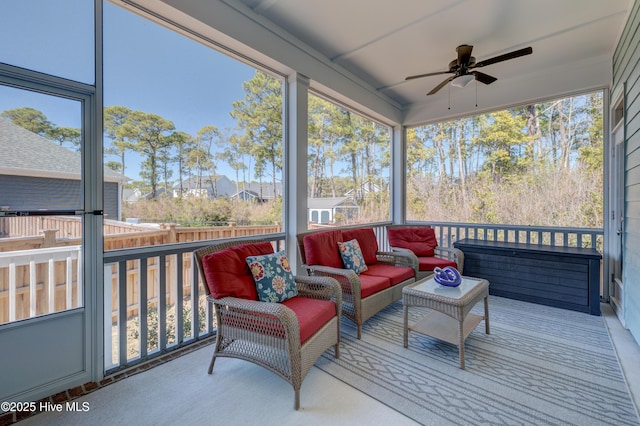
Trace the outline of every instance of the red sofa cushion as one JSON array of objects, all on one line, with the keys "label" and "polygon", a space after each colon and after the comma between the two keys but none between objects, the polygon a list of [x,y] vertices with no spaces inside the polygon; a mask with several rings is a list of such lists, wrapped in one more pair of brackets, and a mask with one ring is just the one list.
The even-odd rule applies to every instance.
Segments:
[{"label": "red sofa cushion", "polygon": [[320,265],[338,268],[343,268],[343,263],[339,251],[337,243],[344,241],[341,229],[327,231],[317,232],[306,235],[303,239],[303,243],[307,265]]},{"label": "red sofa cushion", "polygon": [[[415,276],[414,268],[402,266],[396,266],[380,263],[369,266],[369,269],[362,274],[380,276],[388,278],[391,286],[396,285]],[[360,277],[362,277],[361,273]]]},{"label": "red sofa cushion", "polygon": [[300,332],[300,340],[302,344],[307,340],[336,315],[336,306],[334,302],[326,300],[313,299],[299,296],[287,300],[281,303],[293,310],[297,317],[299,322]]},{"label": "red sofa cushion", "polygon": [[437,257],[433,256],[427,257],[418,257],[419,265],[419,271],[432,271],[436,267],[443,268],[447,266],[451,266],[457,268],[456,262],[450,260]]},{"label": "red sofa cushion", "polygon": [[[229,248],[237,253],[241,260],[245,261],[246,257],[263,255],[275,253],[272,244],[269,242],[257,242],[259,243],[246,244],[235,246]],[[246,270],[247,275],[251,273],[248,267],[245,262]]]},{"label": "red sofa cushion", "polygon": [[370,275],[364,273],[359,275],[361,286],[361,298],[365,298],[373,294],[377,293],[390,287],[391,285],[390,278],[382,276]]},{"label": "red sofa cushion", "polygon": [[267,242],[236,246],[217,252],[206,255],[202,258],[203,270],[207,285],[212,296],[217,299],[225,297],[236,297],[251,300],[258,300],[255,283],[245,260],[247,256],[273,253],[273,248],[271,244]]},{"label": "red sofa cushion", "polygon": [[405,248],[413,251],[416,256],[434,256],[434,250],[438,245],[434,229],[426,227],[404,227],[402,228],[392,228],[388,229],[388,233],[389,243],[391,247]]},{"label": "red sofa cushion", "polygon": [[366,264],[368,265],[372,265],[377,263],[378,241],[372,228],[360,228],[356,229],[342,230],[342,236],[345,242],[356,238],[359,244]]}]

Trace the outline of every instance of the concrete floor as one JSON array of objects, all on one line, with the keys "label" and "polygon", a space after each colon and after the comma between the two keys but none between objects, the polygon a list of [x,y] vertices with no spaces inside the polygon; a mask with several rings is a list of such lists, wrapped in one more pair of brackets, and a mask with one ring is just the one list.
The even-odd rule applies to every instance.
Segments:
[{"label": "concrete floor", "polygon": [[624,329],[618,318],[612,308],[609,304],[601,304],[602,315],[608,328],[624,374],[637,410],[640,410],[640,346],[628,330]]},{"label": "concrete floor", "polygon": [[[46,412],[23,420],[21,424],[32,425],[145,424],[208,424],[317,425],[335,424],[344,425],[390,424],[397,425],[415,425],[413,421],[387,406],[314,367],[306,378],[301,390],[301,410],[293,410],[293,392],[289,384],[270,372],[253,364],[231,358],[216,364],[216,372],[223,373],[210,376],[202,373],[211,356],[211,346],[206,346],[176,359],[110,385],[77,399],[80,404],[87,403],[90,410],[86,412]],[[602,312],[637,409],[640,405],[640,347],[628,330],[624,329],[612,308],[603,303]],[[247,386],[251,387],[257,399],[245,402],[237,395],[246,395]]]}]

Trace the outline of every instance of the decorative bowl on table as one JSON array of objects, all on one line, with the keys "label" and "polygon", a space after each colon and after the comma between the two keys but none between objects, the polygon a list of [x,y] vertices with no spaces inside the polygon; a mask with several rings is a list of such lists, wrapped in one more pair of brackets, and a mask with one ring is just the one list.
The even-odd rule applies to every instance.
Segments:
[{"label": "decorative bowl on table", "polygon": [[457,287],[461,284],[462,280],[461,276],[457,269],[450,266],[446,266],[448,267],[440,268],[438,267],[434,268],[434,281],[439,284],[444,286],[451,287]]}]

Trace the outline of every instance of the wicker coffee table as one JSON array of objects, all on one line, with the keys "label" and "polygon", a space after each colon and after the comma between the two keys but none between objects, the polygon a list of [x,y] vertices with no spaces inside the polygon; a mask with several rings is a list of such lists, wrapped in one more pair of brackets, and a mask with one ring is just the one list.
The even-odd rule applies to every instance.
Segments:
[{"label": "wicker coffee table", "polygon": [[[484,319],[486,335],[490,333],[489,325],[488,292],[489,282],[483,279],[467,277],[462,277],[462,283],[457,287],[452,288],[443,286],[435,282],[433,278],[426,278],[412,285],[403,288],[404,320],[404,347],[408,348],[408,334],[409,330],[433,337],[458,346],[459,354],[460,368],[465,369],[464,348],[464,341],[477,325]],[[408,311],[410,306],[420,306],[430,308],[430,312],[418,322],[409,327],[408,320]],[[484,298],[484,316],[469,313],[475,304]]]}]

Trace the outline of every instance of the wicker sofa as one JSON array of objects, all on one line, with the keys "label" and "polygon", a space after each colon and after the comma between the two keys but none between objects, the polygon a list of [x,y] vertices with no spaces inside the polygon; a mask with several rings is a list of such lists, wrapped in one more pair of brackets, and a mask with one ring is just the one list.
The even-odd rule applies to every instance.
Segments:
[{"label": "wicker sofa", "polygon": [[434,228],[427,225],[387,225],[387,230],[388,238],[392,251],[404,253],[415,257],[418,264],[418,268],[417,279],[421,279],[432,275],[434,268],[438,267],[443,268],[447,266],[456,267],[461,274],[463,272],[464,260],[464,255],[461,250],[454,248],[439,247]]},{"label": "wicker sofa", "polygon": [[[287,276],[294,280],[297,294],[277,303],[257,300],[264,295],[256,289],[254,263],[250,268],[246,261],[247,257],[258,258],[275,258],[279,265],[290,274],[286,257],[274,255],[271,243],[256,241],[232,241],[205,247],[194,252],[195,263],[203,280],[208,299],[214,306],[217,330],[216,341],[208,372],[211,375],[217,357],[233,357],[253,362],[277,374],[292,385],[295,393],[294,409],[300,409],[300,389],[303,380],[319,356],[333,345],[336,358],[339,357],[341,296],[339,284],[333,279],[327,277]],[[270,283],[276,283],[275,277]]]},{"label": "wicker sofa", "polygon": [[[382,252],[378,250],[377,238],[372,228],[358,228],[354,229],[337,229],[305,232],[297,235],[297,241],[302,261],[309,275],[334,277],[339,283],[342,290],[342,313],[357,325],[357,338],[361,339],[362,324],[386,306],[402,298],[402,287],[414,282],[418,270],[417,260],[412,254],[402,253]],[[354,240],[358,241],[367,270],[359,273],[345,267],[337,244]]]}]

